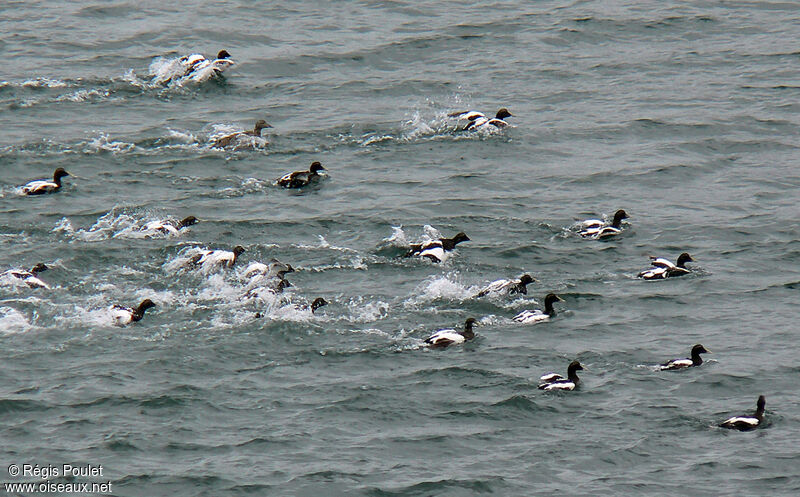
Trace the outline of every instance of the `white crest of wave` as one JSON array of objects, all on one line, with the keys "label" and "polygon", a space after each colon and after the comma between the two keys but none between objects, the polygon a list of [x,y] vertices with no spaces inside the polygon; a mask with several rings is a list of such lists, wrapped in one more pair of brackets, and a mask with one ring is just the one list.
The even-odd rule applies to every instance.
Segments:
[{"label": "white crest of wave", "polygon": [[466,285],[460,282],[460,275],[456,272],[452,272],[444,275],[431,277],[425,280],[415,288],[415,294],[412,298],[405,302],[405,306],[414,306],[418,304],[440,300],[452,300],[461,301],[466,300],[474,296],[479,291],[478,287],[474,286]]},{"label": "white crest of wave", "polygon": [[60,95],[53,100],[56,102],[62,102],[66,101],[73,102],[82,102],[97,97],[106,97],[110,96],[110,90],[104,90],[94,89],[88,90],[82,89],[71,93]]},{"label": "white crest of wave", "polygon": [[182,77],[185,71],[185,69],[181,63],[179,57],[173,58],[156,57],[149,66],[148,70],[150,75],[152,76],[151,83],[162,85],[167,83],[176,78]]},{"label": "white crest of wave", "polygon": [[103,132],[99,136],[92,139],[87,143],[87,150],[91,152],[105,151],[114,153],[127,152],[136,148],[136,144],[120,141],[114,141],[110,140],[109,135]]},{"label": "white crest of wave", "polygon": [[384,319],[389,316],[390,304],[381,300],[373,301],[368,301],[361,297],[355,297],[345,304],[348,312],[344,319],[350,322],[357,323],[370,323]]},{"label": "white crest of wave", "polygon": [[33,326],[27,317],[19,311],[11,307],[7,307],[0,307],[0,333],[11,334],[22,333],[30,330]]},{"label": "white crest of wave", "polygon": [[381,240],[380,246],[389,246],[406,247],[410,244],[403,229],[402,225],[398,226],[391,226],[392,234],[388,237]]},{"label": "white crest of wave", "polygon": [[39,77],[39,78],[27,80],[20,85],[24,87],[35,88],[58,88],[67,87],[68,83],[60,80],[43,77]]}]

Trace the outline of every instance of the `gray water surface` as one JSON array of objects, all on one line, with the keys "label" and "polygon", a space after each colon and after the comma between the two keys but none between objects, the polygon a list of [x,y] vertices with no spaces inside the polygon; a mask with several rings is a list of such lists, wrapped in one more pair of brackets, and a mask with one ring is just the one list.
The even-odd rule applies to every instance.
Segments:
[{"label": "gray water surface", "polygon": [[[43,481],[7,475],[8,464],[101,464],[115,495],[349,495],[380,496],[565,495],[800,495],[800,408],[797,311],[800,270],[798,139],[800,9],[793,3],[763,2],[329,2],[239,2],[7,2],[0,6],[0,168],[0,270],[46,262],[49,291],[0,281],[0,463],[1,481]],[[152,65],[194,52],[213,54],[224,47],[237,63],[220,81],[166,86],[152,83]],[[274,258],[294,265],[290,289],[280,298],[249,301],[241,274],[248,263]],[[446,237],[463,230],[470,238],[443,264],[399,257],[405,245],[435,231]],[[513,127],[494,134],[460,132],[447,113],[475,108],[491,114],[504,105],[511,110]],[[180,267],[192,249],[246,247],[234,269],[209,274]],[[652,254],[675,259],[685,251],[696,260],[689,276],[653,283],[636,278]],[[257,118],[271,122],[267,148],[211,149],[212,136],[252,127]],[[622,235],[606,242],[580,238],[575,221],[611,215],[621,207],[631,215]],[[479,320],[475,341],[445,350],[426,350],[422,340],[439,328],[461,326],[468,316]],[[586,366],[578,392],[541,392],[536,381],[543,372],[563,372],[574,358]],[[323,162],[330,176],[302,192],[276,188],[274,180],[315,160]],[[527,296],[474,298],[483,284],[528,272],[536,278]],[[766,425],[750,433],[729,432],[715,426],[729,416],[752,412],[761,393],[767,397]],[[74,174],[57,194],[26,199],[16,187],[51,174],[59,166]],[[140,227],[155,219],[190,215],[202,220],[177,237],[143,237]],[[108,308],[114,304],[134,305],[146,297],[158,303],[141,322],[123,328],[112,326]],[[550,291],[562,297],[555,320],[534,327],[511,320],[519,310],[539,308]],[[696,342],[711,350],[702,367],[667,374],[653,366],[687,354]],[[321,296],[330,303],[315,314],[293,308]]]}]

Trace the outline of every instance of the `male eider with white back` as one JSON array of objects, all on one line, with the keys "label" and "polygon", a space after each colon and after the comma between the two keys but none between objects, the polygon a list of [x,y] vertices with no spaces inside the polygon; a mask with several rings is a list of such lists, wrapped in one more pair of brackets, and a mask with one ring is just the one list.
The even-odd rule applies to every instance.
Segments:
[{"label": "male eider with white back", "polygon": [[752,416],[745,415],[732,417],[722,422],[719,426],[724,428],[735,429],[741,431],[747,431],[755,429],[763,422],[765,407],[765,399],[764,395],[760,395],[757,401],[757,408]]},{"label": "male eider with white back", "polygon": [[62,178],[71,175],[63,168],[57,168],[54,173],[52,181],[48,179],[38,180],[32,181],[20,187],[21,193],[28,196],[47,194],[59,191],[62,186]]},{"label": "male eider with white back", "polygon": [[137,308],[126,307],[119,305],[114,305],[111,309],[113,323],[119,326],[123,326],[131,323],[140,321],[147,310],[156,306],[156,305],[151,299],[144,299]]},{"label": "male eider with white back", "polygon": [[464,232],[460,232],[451,238],[442,238],[419,243],[412,243],[403,257],[412,257],[416,256],[430,260],[437,263],[442,262],[447,258],[447,252],[453,251],[459,243],[471,240]]},{"label": "male eider with white back", "polygon": [[167,219],[152,221],[142,226],[141,231],[152,232],[157,232],[166,235],[176,236],[179,235],[181,230],[197,223],[198,219],[194,216],[188,216],[181,220]]},{"label": "male eider with white back", "polygon": [[577,375],[577,371],[585,369],[576,359],[569,364],[567,372],[567,378],[555,373],[549,373],[542,376],[539,378],[540,383],[538,387],[540,389],[548,391],[555,390],[562,390],[571,391],[577,388],[580,382],[580,380]]},{"label": "male eider with white back", "polygon": [[14,269],[8,270],[0,274],[0,277],[10,277],[23,282],[30,288],[39,288],[50,289],[50,286],[38,277],[38,274],[48,269],[47,265],[43,263],[38,263],[29,270],[19,269]]},{"label": "male eider with white back", "polygon": [[465,111],[448,114],[448,117],[469,121],[463,129],[464,130],[493,129],[501,129],[510,125],[505,119],[513,116],[506,107],[499,109],[494,118],[487,118],[485,114],[477,111]]},{"label": "male eider with white back", "polygon": [[557,314],[553,306],[555,302],[563,302],[563,299],[552,293],[546,295],[544,302],[544,311],[540,310],[525,310],[516,315],[513,319],[515,321],[524,324],[536,324],[548,321]]},{"label": "male eider with white back", "polygon": [[622,221],[628,218],[627,213],[621,209],[615,213],[611,223],[596,219],[585,220],[580,224],[581,230],[579,233],[582,237],[588,238],[599,239],[607,238],[618,235],[622,232],[621,225]]},{"label": "male eider with white back", "polygon": [[482,297],[491,294],[505,295],[522,294],[527,294],[527,285],[535,281],[537,281],[529,275],[525,274],[517,279],[505,279],[497,280],[489,284],[476,294],[476,297]]},{"label": "male eider with white back", "polygon": [[320,172],[326,170],[319,161],[314,161],[310,166],[309,171],[297,171],[286,174],[277,180],[277,185],[286,188],[301,188],[308,185],[320,177]]},{"label": "male eider with white back", "polygon": [[637,276],[646,280],[654,280],[682,276],[692,271],[684,266],[688,262],[695,262],[688,253],[682,253],[674,264],[665,258],[660,257],[650,256],[652,267],[646,270],[641,271]]},{"label": "male eider with white back", "polygon": [[205,249],[194,255],[189,259],[189,263],[196,266],[201,266],[206,270],[212,269],[218,267],[231,268],[239,258],[237,257],[246,251],[242,246],[235,246],[232,251],[220,250],[209,250]]},{"label": "male eider with white back", "polygon": [[220,50],[215,59],[211,59],[207,58],[201,54],[191,54],[180,58],[179,62],[184,69],[184,73],[180,78],[184,80],[191,80],[197,82],[202,82],[214,77],[221,76],[226,69],[234,65],[231,55],[225,50]]},{"label": "male eider with white back", "polygon": [[428,345],[432,348],[445,348],[454,344],[460,344],[473,339],[475,335],[473,330],[473,326],[477,322],[473,317],[466,320],[463,331],[459,331],[454,329],[445,329],[439,330],[426,339],[424,343]]},{"label": "male eider with white back", "polygon": [[701,365],[703,361],[700,354],[711,353],[700,344],[693,345],[691,352],[691,358],[683,359],[674,359],[662,364],[659,366],[661,370],[677,370]]}]

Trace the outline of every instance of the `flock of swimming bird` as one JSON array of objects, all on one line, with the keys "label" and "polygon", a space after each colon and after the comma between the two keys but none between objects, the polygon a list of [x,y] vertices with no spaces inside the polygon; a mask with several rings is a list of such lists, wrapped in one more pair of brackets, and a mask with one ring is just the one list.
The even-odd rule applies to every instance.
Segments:
[{"label": "flock of swimming bird", "polygon": [[[201,82],[219,76],[234,63],[229,53],[222,49],[214,60],[199,54],[191,54],[177,59],[178,69],[164,83]],[[284,276],[294,270],[291,266],[274,259],[270,263],[252,262],[243,273],[250,283],[246,298],[256,297],[262,292],[278,294],[291,285]],[[444,262],[460,243],[471,240],[462,231],[451,238],[439,238],[411,244],[403,256],[421,258],[436,263]],[[206,271],[232,267],[245,249],[239,245],[230,250],[193,249],[186,262],[186,266],[200,268]],[[681,253],[674,264],[664,257],[650,257],[650,267],[640,272],[637,276],[646,280],[658,280],[682,276],[692,272],[685,264],[694,261],[688,253]],[[510,126],[505,119],[514,116],[505,108],[501,108],[493,119],[478,111],[453,112],[447,116],[466,123],[458,129],[464,131],[497,130]],[[597,240],[611,238],[623,232],[622,222],[629,217],[624,210],[617,210],[611,220],[591,219],[577,224],[580,237]],[[465,321],[464,330],[446,329],[438,330],[423,342],[430,347],[444,348],[471,340],[475,337],[473,327],[477,322],[473,317]],[[581,384],[576,372],[585,368],[576,360],[568,365],[566,378],[553,372],[539,377],[539,389],[568,391],[575,390]],[[497,280],[484,287],[474,296],[527,294],[527,285],[535,281],[530,275],[524,274],[518,278]],[[276,180],[276,185],[286,188],[303,188],[317,181],[326,171],[320,162],[314,161],[307,170],[291,172]],[[70,174],[62,168],[57,168],[52,178],[32,181],[18,188],[21,195],[34,196],[58,192],[62,187],[62,179]],[[545,322],[557,315],[553,304],[564,301],[551,292],[544,297],[544,310],[525,310],[513,317],[514,321],[523,324],[536,324]],[[718,426],[740,430],[752,430],[764,422],[765,398],[762,394],[757,401],[757,408],[753,415],[734,416],[724,421]],[[148,309],[157,306],[151,299],[145,299],[137,307],[111,306],[111,313],[114,324],[125,325],[141,320]],[[180,220],[166,219],[147,223],[141,230],[168,235],[177,235],[184,229],[199,222],[193,215]],[[29,270],[12,269],[0,274],[23,282],[32,288],[51,288],[39,276],[48,266],[40,263]],[[265,120],[258,120],[252,131],[240,131],[216,138],[211,142],[214,148],[226,148],[245,138],[261,136],[262,130],[271,127]],[[700,343],[691,348],[691,358],[671,360],[660,365],[661,370],[679,370],[702,365],[701,354],[710,353]],[[313,312],[328,303],[322,298],[317,298],[310,305],[296,306]]]}]

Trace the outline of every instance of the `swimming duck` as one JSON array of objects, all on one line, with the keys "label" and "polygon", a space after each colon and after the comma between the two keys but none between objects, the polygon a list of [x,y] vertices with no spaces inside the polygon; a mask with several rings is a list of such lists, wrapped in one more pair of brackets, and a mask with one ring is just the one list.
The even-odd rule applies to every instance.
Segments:
[{"label": "swimming duck", "polygon": [[483,113],[476,111],[465,111],[450,114],[447,116],[469,121],[463,130],[477,129],[485,127],[496,128],[502,128],[509,125],[505,118],[514,116],[505,108],[500,108],[497,112],[494,118],[490,119],[486,117]]},{"label": "swimming duck", "polygon": [[691,353],[691,358],[683,359],[674,359],[660,365],[660,370],[676,370],[701,365],[703,361],[700,354],[711,353],[703,347],[700,343],[693,346]]},{"label": "swimming duck", "polygon": [[243,273],[244,277],[252,280],[265,277],[270,278],[277,277],[282,279],[288,273],[294,272],[294,268],[289,264],[285,264],[276,259],[273,258],[268,265],[260,262],[251,262],[246,268]]},{"label": "swimming duck", "polygon": [[765,397],[761,394],[757,401],[757,408],[752,416],[747,416],[745,415],[732,417],[722,422],[719,426],[724,428],[740,430],[741,431],[747,431],[755,429],[763,422],[765,406]]},{"label": "swimming duck", "polygon": [[227,50],[222,50],[218,52],[216,59],[211,60],[200,54],[191,54],[180,58],[179,62],[185,70],[182,79],[190,79],[197,82],[205,81],[215,76],[219,76],[228,68],[235,64]]},{"label": "swimming duck", "polygon": [[475,297],[482,297],[492,293],[510,295],[519,293],[520,294],[527,294],[526,286],[536,280],[526,273],[518,279],[503,279],[494,281],[482,289]]},{"label": "swimming duck", "polygon": [[285,188],[300,188],[306,186],[320,176],[319,171],[326,171],[319,161],[315,161],[310,166],[309,171],[296,171],[285,175],[278,179],[277,184]]},{"label": "swimming duck", "polygon": [[580,381],[576,372],[584,369],[580,363],[576,360],[570,363],[568,367],[568,376],[565,378],[555,373],[549,373],[540,377],[539,389],[548,390],[573,390],[577,388]]},{"label": "swimming duck", "polygon": [[449,252],[455,249],[456,245],[462,242],[471,240],[465,233],[461,232],[450,238],[441,238],[437,240],[431,240],[424,242],[411,244],[404,257],[408,257],[417,256],[428,259],[434,262],[442,262],[447,258],[445,252]]},{"label": "swimming duck", "polygon": [[564,300],[554,294],[551,293],[546,295],[544,302],[545,306],[544,312],[541,310],[526,310],[521,312],[512,319],[515,321],[524,324],[535,324],[547,321],[556,315],[556,312],[553,306],[555,302],[563,301]]},{"label": "swimming duck", "polygon": [[688,253],[683,253],[678,257],[676,265],[665,258],[650,256],[652,267],[639,273],[637,276],[647,280],[663,279],[685,275],[692,271],[685,267],[685,263],[694,261]]},{"label": "swimming duck", "polygon": [[0,277],[8,276],[21,280],[31,288],[41,288],[50,289],[49,285],[40,279],[38,278],[38,274],[48,269],[48,267],[43,263],[38,263],[29,270],[17,269],[8,270],[0,274]]},{"label": "swimming duck", "polygon": [[477,322],[473,317],[466,320],[463,331],[458,331],[454,329],[445,329],[439,330],[424,341],[432,348],[445,348],[450,345],[463,343],[474,338],[473,325]]},{"label": "swimming duck", "polygon": [[167,235],[177,236],[181,230],[198,222],[197,218],[193,216],[189,216],[179,221],[171,219],[158,220],[149,222],[141,228],[141,231],[155,231]]},{"label": "swimming duck", "polygon": [[21,192],[25,195],[31,196],[32,195],[38,195],[56,192],[60,189],[62,185],[61,178],[70,174],[62,168],[59,168],[55,170],[52,181],[44,179],[45,180],[38,180],[32,181],[21,187]]},{"label": "swimming duck", "polygon": [[157,305],[149,299],[146,299],[141,302],[137,308],[133,308],[115,305],[111,308],[114,324],[122,326],[139,321],[143,318],[146,310]]},{"label": "swimming duck", "polygon": [[218,266],[229,268],[233,266],[238,258],[245,250],[242,246],[235,246],[232,251],[220,250],[201,250],[196,254],[190,258],[189,263],[196,266],[203,266],[204,269],[212,269]]},{"label": "swimming duck", "polygon": [[620,234],[622,232],[621,227],[621,223],[623,219],[627,219],[628,215],[625,211],[620,209],[614,215],[612,222],[609,224],[601,220],[595,219],[586,220],[581,223],[581,231],[578,233],[583,237],[598,239],[606,238]]},{"label": "swimming duck", "polygon": [[253,130],[249,131],[241,131],[229,134],[215,139],[212,147],[217,148],[223,148],[227,147],[232,143],[243,137],[261,137],[261,130],[267,128],[273,127],[263,119],[256,122]]}]

